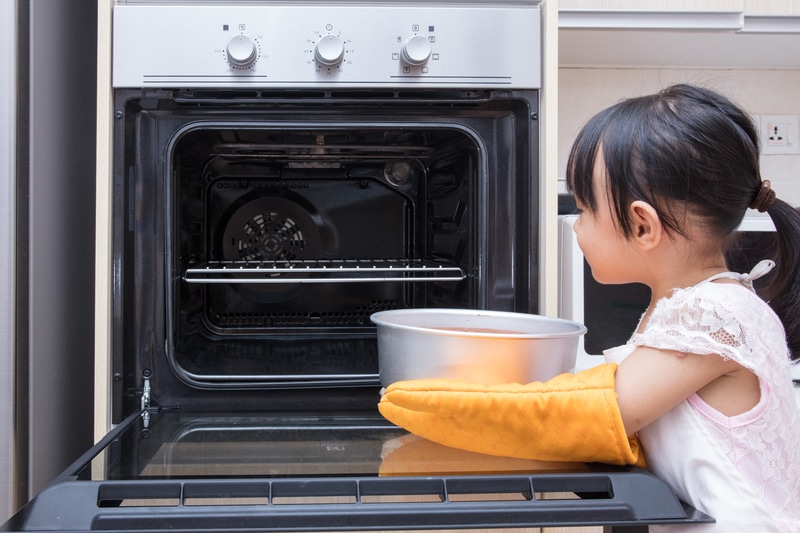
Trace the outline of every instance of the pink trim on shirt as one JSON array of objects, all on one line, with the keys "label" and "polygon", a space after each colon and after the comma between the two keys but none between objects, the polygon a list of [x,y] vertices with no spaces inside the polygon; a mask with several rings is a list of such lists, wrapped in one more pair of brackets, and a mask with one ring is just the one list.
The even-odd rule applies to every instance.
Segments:
[{"label": "pink trim on shirt", "polygon": [[727,428],[742,427],[755,421],[763,415],[766,410],[769,399],[771,393],[769,385],[759,377],[760,393],[760,399],[756,406],[744,413],[730,417],[725,415],[709,405],[696,393],[691,395],[687,400],[694,409],[707,418],[720,425]]}]

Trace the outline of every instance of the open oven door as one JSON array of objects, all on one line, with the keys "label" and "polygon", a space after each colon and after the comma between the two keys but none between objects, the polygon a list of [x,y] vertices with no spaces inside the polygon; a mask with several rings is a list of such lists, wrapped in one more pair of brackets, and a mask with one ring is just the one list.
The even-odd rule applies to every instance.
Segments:
[{"label": "open oven door", "polygon": [[578,463],[549,463],[488,456],[448,448],[406,433],[373,413],[309,414],[195,413],[148,407],[126,419],[5,524],[0,531],[296,531],[328,531],[579,526],[602,525],[618,531],[646,531],[649,524],[706,523],[714,521],[676,498],[667,485],[644,470]]}]

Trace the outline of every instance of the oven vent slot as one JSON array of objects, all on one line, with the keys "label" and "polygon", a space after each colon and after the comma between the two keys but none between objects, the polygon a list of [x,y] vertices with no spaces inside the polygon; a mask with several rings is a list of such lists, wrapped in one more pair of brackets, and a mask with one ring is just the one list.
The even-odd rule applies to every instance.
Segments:
[{"label": "oven vent slot", "polygon": [[[405,478],[378,478],[266,480],[172,481],[142,483],[141,488],[132,483],[100,484],[97,511],[71,525],[70,530],[119,531],[245,531],[330,531],[427,529],[498,528],[619,525],[625,530],[647,529],[647,524],[698,523],[712,522],[710,518],[681,503],[663,482],[644,472],[621,472],[574,474]],[[573,499],[546,499],[545,494],[553,491],[575,492]],[[166,498],[168,504],[152,505],[154,498]],[[59,507],[50,514],[61,510],[65,504],[54,501]],[[67,531],[62,523],[58,530]]]},{"label": "oven vent slot", "polygon": [[184,280],[190,283],[222,283],[226,284],[243,283],[271,283],[275,284],[318,283],[375,282],[459,281],[466,277],[461,268],[430,261],[401,259],[363,260],[318,260],[265,261],[213,261],[197,265],[185,271]]},{"label": "oven vent slot", "polygon": [[177,104],[202,105],[228,105],[232,103],[239,105],[247,104],[266,105],[328,105],[332,103],[364,106],[370,104],[395,104],[406,105],[410,103],[417,105],[469,106],[490,101],[493,93],[487,90],[435,89],[421,89],[416,87],[411,90],[363,89],[335,89],[331,90],[309,89],[294,90],[290,89],[273,90],[269,89],[188,89],[172,92],[172,98]]}]

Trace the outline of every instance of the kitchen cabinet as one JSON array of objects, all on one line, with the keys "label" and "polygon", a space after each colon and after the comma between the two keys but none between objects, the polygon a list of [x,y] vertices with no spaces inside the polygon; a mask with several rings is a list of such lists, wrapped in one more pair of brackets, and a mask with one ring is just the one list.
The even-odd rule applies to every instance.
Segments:
[{"label": "kitchen cabinet", "polygon": [[559,5],[559,26],[563,29],[637,29],[730,31],[742,33],[764,33],[773,34],[800,33],[800,3],[788,0],[680,0],[676,1],[662,0],[562,0]]},{"label": "kitchen cabinet", "polygon": [[[671,11],[743,11],[748,0],[560,0],[559,9],[605,9],[628,10]],[[763,3],[760,0],[756,3]]]},{"label": "kitchen cabinet", "polygon": [[800,56],[795,53],[800,43],[800,3],[781,0],[668,1],[618,0],[562,0],[559,5],[559,67],[602,67],[611,66],[702,69],[711,68],[800,69]]},{"label": "kitchen cabinet", "polygon": [[669,29],[716,30],[723,29],[738,30],[742,25],[744,9],[744,0],[705,1],[689,0],[670,1],[666,0],[563,0],[559,4],[559,24],[562,29],[576,28],[581,29],[599,28],[610,29]]},{"label": "kitchen cabinet", "polygon": [[744,0],[744,11],[745,15],[768,15],[791,16],[800,15],[800,3],[795,0]]},{"label": "kitchen cabinet", "polygon": [[747,15],[768,15],[791,16],[800,14],[800,3],[794,0],[560,0],[559,9],[600,10],[634,10],[680,12],[738,12]]}]

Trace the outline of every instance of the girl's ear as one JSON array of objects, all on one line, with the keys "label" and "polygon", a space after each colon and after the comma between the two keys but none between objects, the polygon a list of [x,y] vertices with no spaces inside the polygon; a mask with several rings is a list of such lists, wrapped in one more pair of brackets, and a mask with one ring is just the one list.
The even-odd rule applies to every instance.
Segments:
[{"label": "girl's ear", "polygon": [[633,241],[637,243],[640,248],[644,250],[648,250],[656,247],[661,241],[664,235],[664,229],[656,210],[647,202],[636,200],[629,206],[630,214],[630,218],[633,229]]}]

